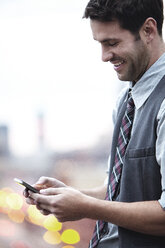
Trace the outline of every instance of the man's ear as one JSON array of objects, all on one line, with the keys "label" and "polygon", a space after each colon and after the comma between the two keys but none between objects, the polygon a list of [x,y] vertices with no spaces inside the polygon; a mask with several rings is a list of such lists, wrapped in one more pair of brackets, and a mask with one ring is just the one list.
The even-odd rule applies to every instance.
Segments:
[{"label": "man's ear", "polygon": [[144,38],[146,42],[149,43],[153,40],[156,34],[158,33],[157,28],[157,23],[155,19],[150,17],[146,19],[140,30],[141,37],[143,37],[143,40]]}]

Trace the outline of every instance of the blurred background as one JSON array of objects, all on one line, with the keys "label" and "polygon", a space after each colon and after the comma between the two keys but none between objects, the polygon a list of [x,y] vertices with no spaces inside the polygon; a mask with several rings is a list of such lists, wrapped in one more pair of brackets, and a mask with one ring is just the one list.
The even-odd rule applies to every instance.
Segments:
[{"label": "blurred background", "polygon": [[93,40],[88,20],[82,18],[85,7],[88,1],[80,0],[0,0],[0,7],[0,248],[49,248],[53,247],[60,248],[86,248],[94,228],[94,222],[87,219],[75,222],[59,223],[55,217],[51,216],[43,217],[34,206],[28,206],[22,195],[23,188],[14,182],[13,178],[17,177],[33,184],[42,175],[54,177],[78,189],[95,187],[103,183],[106,177],[107,162],[111,145],[111,140],[113,127],[112,122],[112,111],[115,105],[115,100],[125,83],[118,81],[116,74],[110,64],[101,62],[101,50],[99,44]]}]

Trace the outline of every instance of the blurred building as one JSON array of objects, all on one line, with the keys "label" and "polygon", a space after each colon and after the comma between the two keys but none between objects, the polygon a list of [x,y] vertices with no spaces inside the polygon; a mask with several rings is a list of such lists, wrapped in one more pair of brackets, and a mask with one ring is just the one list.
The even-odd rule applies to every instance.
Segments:
[{"label": "blurred building", "polygon": [[4,156],[9,155],[9,130],[7,126],[8,125],[1,125],[0,128],[0,156]]}]

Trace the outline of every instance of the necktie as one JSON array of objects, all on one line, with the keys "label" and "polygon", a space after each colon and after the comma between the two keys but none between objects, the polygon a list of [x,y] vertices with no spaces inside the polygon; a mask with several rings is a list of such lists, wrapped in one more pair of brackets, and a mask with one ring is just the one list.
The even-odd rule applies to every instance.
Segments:
[{"label": "necktie", "polygon": [[[119,192],[120,180],[122,171],[123,161],[123,160],[128,143],[130,139],[130,137],[132,126],[134,114],[134,108],[135,106],[130,92],[129,91],[126,110],[124,116],[122,120],[117,143],[115,157],[114,165],[110,176],[105,200],[109,200],[110,201],[115,200],[116,197]],[[96,224],[92,239],[91,240],[89,246],[89,248],[94,248],[98,246],[99,241],[102,237],[107,231],[107,222],[101,221],[103,220],[97,220]]]}]

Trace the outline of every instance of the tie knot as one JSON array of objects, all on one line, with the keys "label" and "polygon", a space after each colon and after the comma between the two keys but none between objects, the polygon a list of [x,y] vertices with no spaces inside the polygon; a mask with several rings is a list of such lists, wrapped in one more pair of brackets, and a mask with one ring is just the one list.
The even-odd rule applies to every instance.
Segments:
[{"label": "tie knot", "polygon": [[132,96],[130,91],[128,94],[127,108],[127,109],[131,110],[134,109],[135,106]]}]

